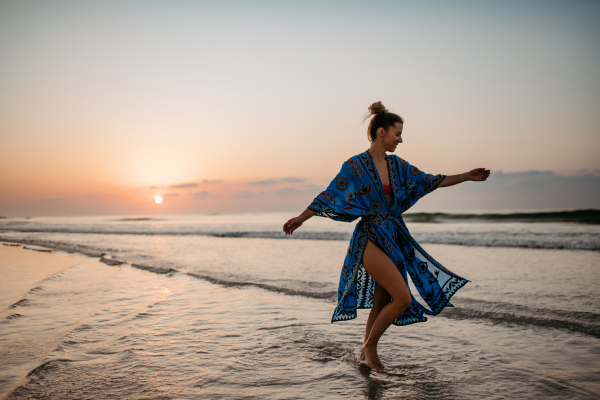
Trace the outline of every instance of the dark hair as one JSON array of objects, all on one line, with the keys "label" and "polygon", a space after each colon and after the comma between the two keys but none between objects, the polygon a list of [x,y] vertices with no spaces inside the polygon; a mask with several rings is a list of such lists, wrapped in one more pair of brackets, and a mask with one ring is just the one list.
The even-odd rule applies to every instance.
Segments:
[{"label": "dark hair", "polygon": [[377,135],[377,131],[380,127],[387,131],[388,128],[392,126],[397,122],[404,124],[404,120],[397,114],[391,113],[386,109],[380,101],[371,104],[368,109],[370,111],[364,116],[363,122],[372,115],[373,117],[370,122],[368,128],[368,137],[370,142],[376,140]]}]

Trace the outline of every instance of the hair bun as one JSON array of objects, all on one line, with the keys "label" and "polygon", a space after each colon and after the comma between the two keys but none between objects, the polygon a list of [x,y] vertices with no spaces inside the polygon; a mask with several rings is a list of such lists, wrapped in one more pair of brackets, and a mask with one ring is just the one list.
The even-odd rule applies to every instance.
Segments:
[{"label": "hair bun", "polygon": [[384,114],[388,111],[381,102],[382,101],[378,101],[370,105],[368,109],[371,115],[377,116],[383,114]]}]

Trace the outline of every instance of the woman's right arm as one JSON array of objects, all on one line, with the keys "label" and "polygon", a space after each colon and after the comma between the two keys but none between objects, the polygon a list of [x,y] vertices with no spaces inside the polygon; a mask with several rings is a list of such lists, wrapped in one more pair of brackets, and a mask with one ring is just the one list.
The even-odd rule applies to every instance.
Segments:
[{"label": "woman's right arm", "polygon": [[297,217],[295,217],[287,221],[283,226],[283,230],[286,235],[290,235],[298,228],[303,224],[303,222],[316,215],[316,212],[311,210],[307,208],[304,212]]}]

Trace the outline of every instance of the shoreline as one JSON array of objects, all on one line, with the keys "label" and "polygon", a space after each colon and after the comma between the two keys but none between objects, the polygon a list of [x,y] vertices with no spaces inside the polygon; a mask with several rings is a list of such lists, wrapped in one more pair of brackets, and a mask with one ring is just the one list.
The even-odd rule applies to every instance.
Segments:
[{"label": "shoreline", "polygon": [[2,241],[0,247],[0,272],[4,278],[0,282],[0,320],[6,319],[14,305],[23,299],[26,293],[38,286],[47,279],[60,273],[82,262],[82,258],[71,255],[56,253],[52,249],[12,242]]},{"label": "shoreline", "polygon": [[[3,278],[0,282],[0,322],[8,322],[14,319],[19,319],[23,316],[15,311],[20,306],[26,306],[28,302],[26,298],[27,294],[39,287],[50,278],[80,264],[84,259],[79,257],[65,254],[57,253],[50,249],[38,246],[17,244],[13,242],[2,241],[0,245],[0,272]],[[16,389],[22,385],[27,379],[32,370],[39,367],[53,346],[51,346],[38,354],[34,355],[27,352],[20,354],[20,348],[6,349],[3,355],[5,364],[2,373],[3,386],[0,392],[0,400],[8,399]],[[22,332],[23,337],[14,342],[29,348],[39,348],[34,342],[37,338],[25,338],[28,333]],[[15,340],[14,336],[9,334],[4,340]]]}]

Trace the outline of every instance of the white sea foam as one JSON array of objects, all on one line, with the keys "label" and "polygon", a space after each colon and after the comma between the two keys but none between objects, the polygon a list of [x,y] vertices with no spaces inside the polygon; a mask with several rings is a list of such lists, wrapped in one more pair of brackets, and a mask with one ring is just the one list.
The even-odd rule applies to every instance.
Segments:
[{"label": "white sea foam", "polygon": [[[349,240],[355,223],[337,223],[321,218],[313,218],[292,235],[286,236],[282,231],[282,224],[291,216],[280,213],[253,214],[166,216],[153,218],[143,217],[64,217],[0,220],[0,231],[29,232],[125,235],[198,236],[316,240]],[[540,248],[549,249],[563,249],[600,250],[600,225],[558,222],[492,222],[488,220],[458,221],[445,219],[442,223],[407,222],[408,227],[415,238],[421,243],[450,244],[468,246]]]}]

